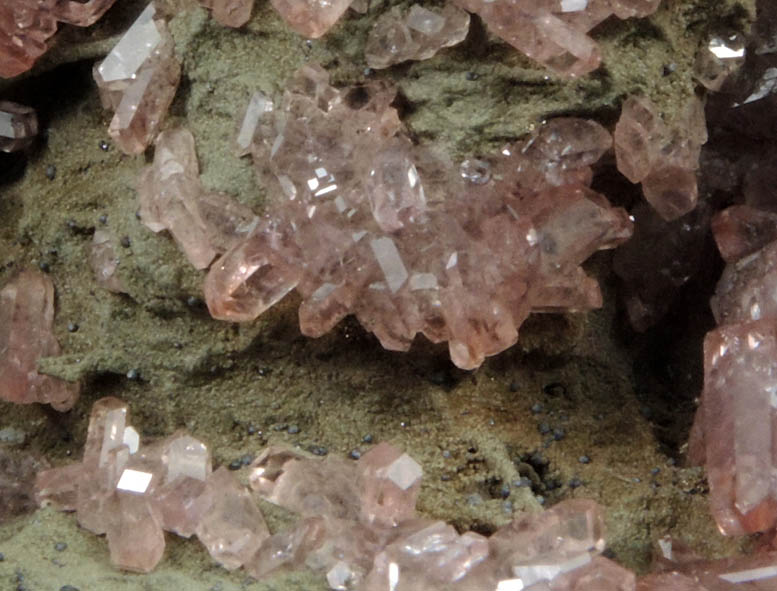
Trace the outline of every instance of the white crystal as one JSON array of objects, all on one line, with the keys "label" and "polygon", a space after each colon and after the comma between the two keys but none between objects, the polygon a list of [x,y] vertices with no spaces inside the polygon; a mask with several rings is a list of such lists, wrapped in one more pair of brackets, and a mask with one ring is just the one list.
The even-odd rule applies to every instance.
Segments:
[{"label": "white crystal", "polygon": [[756,581],[777,577],[777,566],[769,566],[730,573],[728,573],[719,575],[719,578],[728,582],[737,583]]},{"label": "white crystal", "polygon": [[149,4],[97,69],[105,82],[133,79],[141,66],[148,58],[161,41],[161,36],[153,20],[155,12],[153,4]]},{"label": "white crystal", "polygon": [[420,465],[405,452],[396,461],[391,464],[385,475],[396,484],[400,489],[405,490],[409,488],[421,478],[423,471]]},{"label": "white crystal", "polygon": [[139,494],[145,493],[152,479],[153,473],[139,471],[127,468],[123,471],[121,476],[117,485],[117,490]]},{"label": "white crystal", "polygon": [[249,150],[253,138],[260,119],[263,114],[272,111],[273,107],[273,103],[264,93],[257,91],[251,98],[237,138],[237,142],[240,147],[245,150]]},{"label": "white crystal", "polygon": [[429,10],[418,5],[413,5],[410,10],[407,17],[407,26],[412,29],[427,35],[433,35],[441,31],[445,24],[445,18],[436,13]]},{"label": "white crystal", "polygon": [[404,284],[408,277],[408,273],[400,254],[393,240],[387,237],[383,237],[371,241],[370,245],[380,267],[383,273],[390,291],[394,293]]},{"label": "white crystal", "polygon": [[4,111],[0,111],[0,136],[15,139],[16,137],[16,133],[13,124],[13,115],[10,113]]},{"label": "white crystal", "polygon": [[582,11],[586,9],[588,5],[588,0],[561,0],[561,12],[573,12]]},{"label": "white crystal", "polygon": [[131,426],[129,426],[124,429],[123,438],[123,444],[127,446],[130,454],[136,453],[139,447],[139,435],[137,431]]}]

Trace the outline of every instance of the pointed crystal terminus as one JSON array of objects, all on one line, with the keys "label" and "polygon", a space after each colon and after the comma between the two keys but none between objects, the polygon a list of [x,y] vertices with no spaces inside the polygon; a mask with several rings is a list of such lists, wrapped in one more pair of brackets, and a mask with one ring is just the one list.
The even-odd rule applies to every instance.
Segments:
[{"label": "pointed crystal terminus", "polygon": [[578,265],[599,249],[613,247],[630,237],[632,224],[624,210],[612,208],[602,196],[590,189],[592,166],[613,143],[609,133],[595,122],[561,117],[541,126],[530,138],[473,167],[454,168],[444,156],[412,143],[402,131],[397,112],[391,105],[395,90],[375,81],[361,88],[365,100],[356,106],[343,100],[344,92],[330,86],[324,69],[305,65],[290,83],[280,105],[269,105],[261,95],[242,120],[238,137],[241,152],[250,146],[257,172],[273,195],[267,214],[244,240],[238,242],[213,264],[204,284],[205,299],[214,318],[250,322],[296,287],[303,299],[299,312],[301,331],[319,337],[351,313],[389,349],[405,351],[419,332],[434,342],[448,342],[452,360],[461,367],[471,369],[515,343],[520,325],[531,311],[588,310],[601,304],[600,290]]},{"label": "pointed crystal terminus", "polygon": [[40,358],[60,355],[61,349],[53,331],[54,315],[54,286],[49,276],[37,271],[23,271],[0,290],[0,397],[11,402],[24,404],[35,403],[49,404],[60,412],[70,409],[78,398],[79,385],[38,373],[37,365]]},{"label": "pointed crystal terminus", "polygon": [[32,108],[8,101],[0,101],[0,152],[13,152],[28,147],[38,134],[38,122],[36,113]]}]

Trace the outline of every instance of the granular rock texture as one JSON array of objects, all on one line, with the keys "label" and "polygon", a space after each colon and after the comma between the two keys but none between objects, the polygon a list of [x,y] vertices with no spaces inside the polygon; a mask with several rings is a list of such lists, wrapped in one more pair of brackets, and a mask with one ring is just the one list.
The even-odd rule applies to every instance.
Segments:
[{"label": "granular rock texture", "polygon": [[578,266],[598,249],[613,247],[631,236],[631,221],[623,210],[611,207],[605,198],[590,189],[591,167],[612,144],[608,132],[592,121],[568,118],[553,119],[522,144],[506,147],[490,162],[465,161],[457,174],[445,157],[413,144],[403,132],[395,109],[390,106],[395,91],[381,84],[365,85],[366,101],[352,106],[348,93],[331,87],[323,69],[306,65],[291,82],[278,109],[264,109],[256,120],[253,149],[255,167],[273,199],[267,214],[247,238],[237,244],[213,265],[205,281],[205,297],[213,317],[242,322],[254,319],[296,287],[304,299],[299,312],[302,333],[319,337],[351,313],[390,350],[407,350],[419,331],[433,342],[448,342],[451,358],[460,368],[473,368],[516,342],[519,328],[530,312],[591,309],[602,305],[598,285]]}]

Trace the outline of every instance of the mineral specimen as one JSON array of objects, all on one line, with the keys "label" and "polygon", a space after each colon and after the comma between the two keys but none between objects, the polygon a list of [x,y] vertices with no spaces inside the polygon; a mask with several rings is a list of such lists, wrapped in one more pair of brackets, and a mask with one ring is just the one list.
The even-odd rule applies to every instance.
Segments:
[{"label": "mineral specimen", "polygon": [[22,149],[30,145],[38,133],[38,122],[36,112],[29,107],[8,101],[0,101],[0,151],[11,152]]},{"label": "mineral specimen", "polygon": [[746,52],[746,40],[743,35],[735,32],[729,32],[721,35],[713,35],[705,46],[700,49],[696,61],[696,77],[708,90],[719,91],[727,80],[744,64]]},{"label": "mineral specimen", "polygon": [[373,68],[385,68],[404,61],[428,59],[437,53],[440,49],[454,45],[464,40],[469,29],[470,16],[466,12],[451,4],[447,4],[440,10],[431,10],[414,3],[406,13],[401,8],[395,7],[384,13],[377,19],[369,34],[365,48],[365,56],[368,65]]},{"label": "mineral specimen", "polygon": [[37,370],[37,362],[42,357],[57,356],[62,352],[53,332],[54,312],[54,285],[47,275],[34,271],[23,271],[0,291],[0,398],[12,402],[25,404],[37,402],[50,405],[57,410],[64,411],[70,409],[78,398],[79,385],[41,374]]},{"label": "mineral specimen", "polygon": [[142,13],[104,60],[94,66],[93,76],[98,86],[103,107],[115,111],[109,127],[109,134],[125,154],[136,154],[143,152],[154,139],[174,98],[180,78],[180,65],[174,54],[174,42],[163,20],[157,18],[153,2]]},{"label": "mineral specimen", "polygon": [[643,97],[630,97],[623,103],[621,115],[614,132],[614,144],[618,170],[633,183],[641,183],[645,198],[665,220],[671,221],[691,211],[696,205],[698,194],[696,175],[701,147],[707,140],[706,126],[702,104],[697,98],[692,99],[684,112],[671,126],[666,124],[651,101]]},{"label": "mineral specimen", "polygon": [[452,361],[462,368],[473,368],[516,342],[520,325],[531,311],[586,310],[602,304],[598,285],[578,267],[593,251],[618,245],[631,235],[631,223],[625,211],[610,207],[606,200],[588,187],[592,177],[590,166],[612,145],[610,135],[595,122],[566,118],[551,120],[523,143],[506,147],[500,155],[481,165],[490,172],[451,174],[449,162],[423,147],[414,146],[402,132],[397,112],[390,104],[394,91],[378,83],[359,88],[365,99],[353,105],[347,92],[332,88],[323,69],[306,65],[289,85],[279,109],[262,108],[256,124],[252,151],[256,168],[270,195],[270,211],[247,238],[233,247],[211,267],[203,289],[212,316],[231,321],[251,321],[296,287],[304,298],[299,311],[301,331],[308,336],[322,336],[350,312],[390,350],[407,350],[418,331],[434,342],[448,341]]},{"label": "mineral specimen", "polygon": [[0,6],[0,77],[9,78],[27,71],[48,48],[47,40],[57,31],[58,21],[81,26],[89,26],[98,20],[116,0],[90,0],[86,2],[75,0],[37,0],[34,4],[28,0],[4,0]]},{"label": "mineral specimen", "polygon": [[619,18],[642,17],[652,14],[658,7],[660,0],[615,0],[534,0],[530,2],[521,2],[514,0],[453,0],[461,7],[480,16],[492,32],[532,59],[558,74],[569,77],[577,77],[593,71],[600,65],[601,55],[597,44],[587,33],[597,25],[613,14]]},{"label": "mineral specimen", "polygon": [[348,8],[353,0],[272,0],[272,5],[290,27],[301,35],[310,38],[318,38],[325,34],[339,19]]},{"label": "mineral specimen", "polygon": [[97,283],[102,287],[110,291],[117,293],[121,293],[125,291],[121,282],[116,275],[116,271],[118,267],[119,261],[111,242],[111,235],[106,230],[96,230],[94,234],[89,254],[89,262],[95,274]]},{"label": "mineral specimen", "polygon": [[141,219],[145,225],[156,232],[168,229],[193,266],[198,269],[207,268],[217,254],[224,252],[249,233],[257,223],[258,219],[251,210],[222,193],[206,193],[200,182],[194,138],[187,129],[177,128],[162,132],[157,139],[154,162],[142,172],[138,188]]},{"label": "mineral specimen", "polygon": [[254,0],[200,0],[200,3],[205,7],[211,10],[215,20],[228,27],[239,28],[246,24],[250,18],[253,8]]}]

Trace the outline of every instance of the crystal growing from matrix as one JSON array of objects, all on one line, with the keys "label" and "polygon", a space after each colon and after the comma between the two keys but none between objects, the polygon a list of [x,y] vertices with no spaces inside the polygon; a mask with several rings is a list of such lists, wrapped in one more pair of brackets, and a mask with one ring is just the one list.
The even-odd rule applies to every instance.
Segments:
[{"label": "crystal growing from matrix", "polygon": [[702,102],[695,97],[690,100],[684,112],[670,125],[664,122],[656,107],[648,98],[632,96],[624,102],[620,118],[614,132],[614,145],[618,170],[633,183],[642,183],[644,197],[664,220],[671,221],[693,210],[698,199],[696,172],[699,166],[700,148],[708,140]]},{"label": "crystal growing from matrix", "polygon": [[38,122],[36,113],[32,108],[8,101],[0,101],[0,152],[13,152],[28,147],[38,134]]},{"label": "crystal growing from matrix", "polygon": [[125,154],[140,154],[153,141],[163,121],[175,95],[180,79],[181,67],[174,54],[174,42],[164,21],[158,18],[152,2],[141,14],[103,61],[95,65],[93,75],[98,86],[103,107],[115,111],[109,127],[109,134]]},{"label": "crystal growing from matrix", "polygon": [[601,52],[596,42],[588,34],[594,27],[613,14],[619,18],[644,17],[654,13],[661,0],[567,0],[559,2],[555,0],[534,0],[530,2],[511,0],[453,0],[456,4],[468,11],[477,13],[492,32],[533,60],[562,76],[575,77],[584,75],[598,68],[601,61]]},{"label": "crystal growing from matrix", "polygon": [[0,398],[11,402],[24,404],[35,403],[49,404],[60,412],[70,409],[78,398],[79,385],[38,373],[37,365],[40,358],[60,355],[61,349],[53,331],[54,315],[54,286],[49,276],[37,271],[23,271],[0,290]]},{"label": "crystal growing from matrix", "polygon": [[60,22],[81,26],[89,26],[98,20],[113,4],[116,0],[90,0],[83,2],[76,0],[4,0],[0,5],[0,78],[9,78],[20,74],[30,69],[38,58],[48,49],[48,41],[55,33]]},{"label": "crystal growing from matrix", "polygon": [[421,60],[430,58],[443,48],[457,44],[464,40],[469,29],[470,17],[468,13],[452,4],[446,4],[442,10],[430,10],[415,3],[407,12],[395,7],[382,14],[376,21],[370,32],[365,49],[365,55],[368,66],[378,69],[409,60]]},{"label": "crystal growing from matrix", "polygon": [[325,70],[306,65],[290,83],[279,106],[261,108],[256,123],[252,153],[257,171],[271,198],[267,213],[250,235],[213,264],[203,287],[211,315],[233,321],[251,321],[296,288],[304,298],[298,312],[302,333],[319,337],[351,313],[390,350],[407,350],[418,332],[434,342],[448,342],[452,360],[462,368],[473,368],[517,342],[518,328],[531,311],[587,310],[602,305],[596,282],[578,266],[598,249],[613,247],[631,236],[631,223],[625,211],[611,207],[604,197],[590,189],[591,167],[612,144],[608,132],[592,121],[568,118],[552,119],[524,142],[506,148],[481,166],[490,169],[490,180],[464,178],[446,158],[413,144],[402,130],[396,110],[390,106],[395,91],[378,82],[360,88],[366,99],[352,107],[346,99],[348,92],[330,87]]}]

